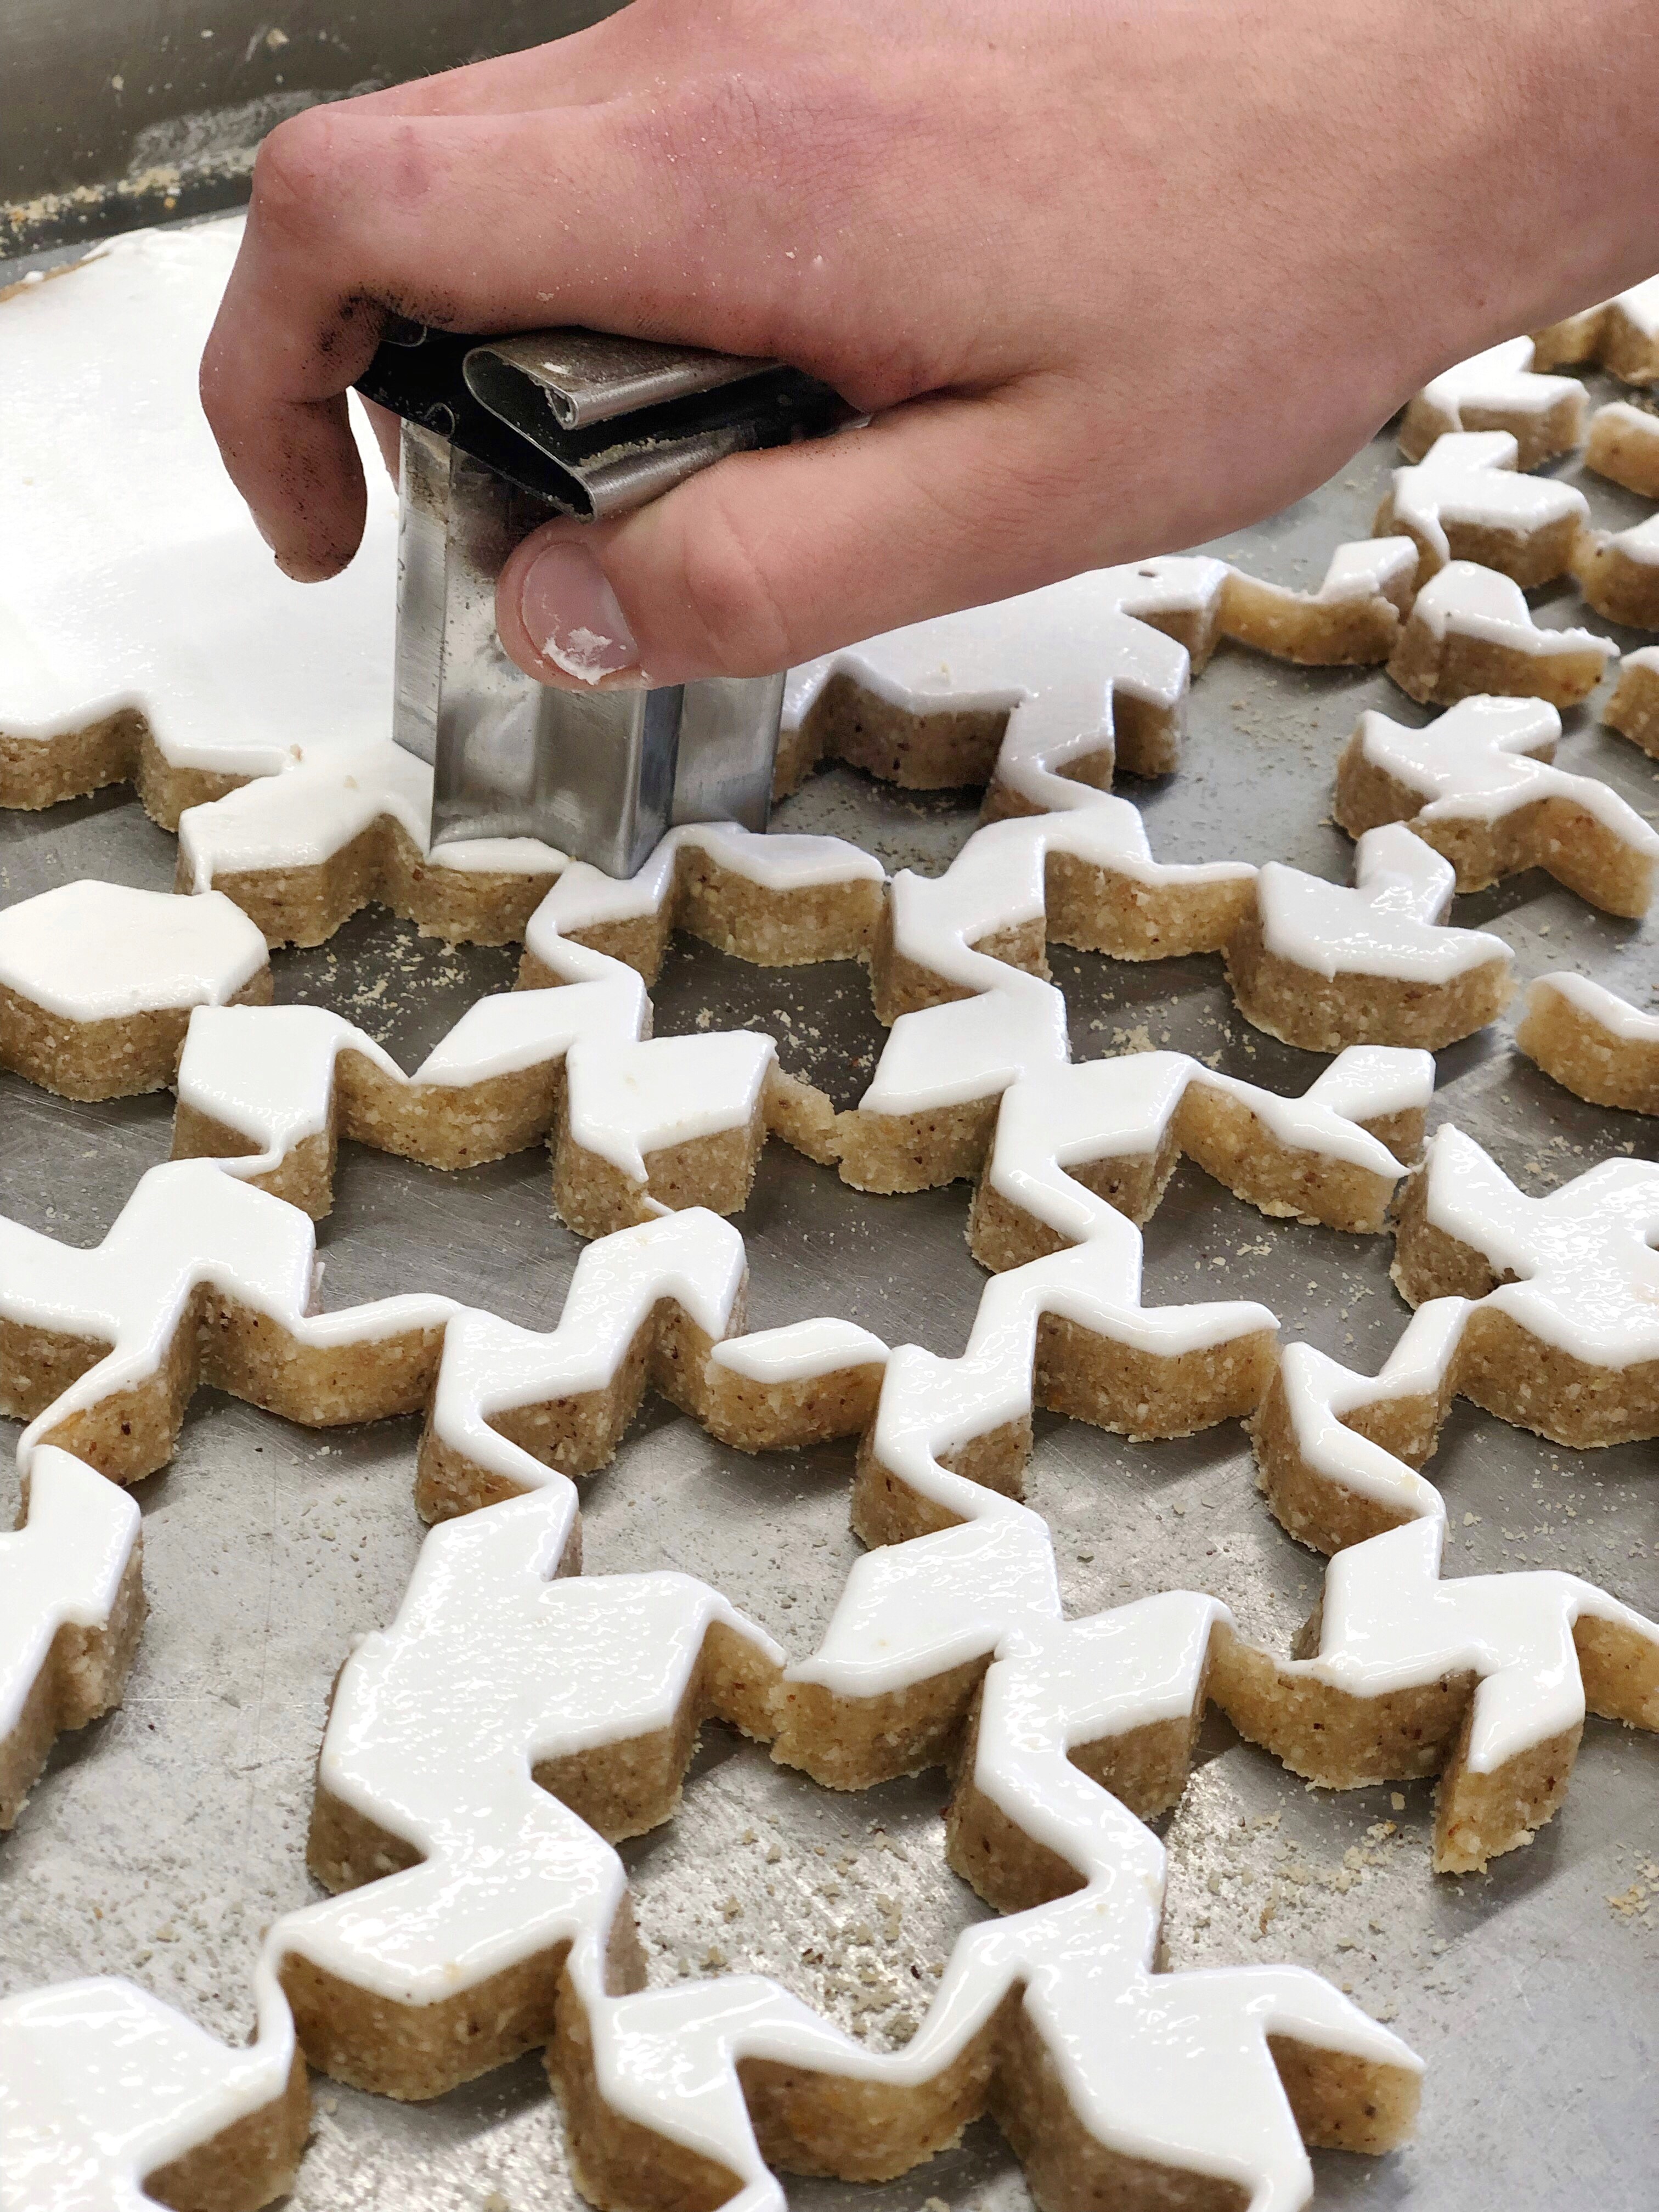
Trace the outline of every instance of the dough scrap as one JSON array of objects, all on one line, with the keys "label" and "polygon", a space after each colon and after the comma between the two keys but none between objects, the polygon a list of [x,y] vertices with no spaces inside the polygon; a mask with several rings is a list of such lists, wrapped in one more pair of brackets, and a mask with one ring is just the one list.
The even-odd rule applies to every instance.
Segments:
[{"label": "dough scrap", "polygon": [[1507,432],[1516,440],[1520,467],[1527,471],[1582,443],[1587,401],[1583,388],[1575,379],[1538,373],[1535,341],[1524,336],[1504,342],[1449,368],[1423,388],[1407,407],[1399,432],[1400,447],[1412,463],[1421,462],[1438,439],[1449,433]]},{"label": "dough scrap", "polygon": [[1607,619],[1633,628],[1659,629],[1659,515],[1618,532],[1586,532],[1579,538],[1572,564],[1573,574],[1588,604]]},{"label": "dough scrap", "polygon": [[1391,490],[1378,509],[1372,526],[1378,538],[1404,532],[1417,548],[1416,589],[1455,558],[1499,571],[1528,589],[1568,573],[1578,535],[1589,524],[1589,503],[1576,488],[1558,480],[1518,473],[1518,441],[1507,431],[1450,432],[1438,438],[1419,464],[1394,471]]},{"label": "dough scrap", "polygon": [[1659,278],[1653,278],[1534,334],[1532,343],[1539,368],[1592,364],[1601,365],[1625,383],[1646,384],[1659,379]]},{"label": "dough scrap", "polygon": [[1603,404],[1591,417],[1583,459],[1586,467],[1628,489],[1650,498],[1659,499],[1659,415],[1630,402],[1620,401]]},{"label": "dough scrap", "polygon": [[1556,972],[1535,979],[1529,988],[1524,1016],[1516,1033],[1516,1048],[1568,1090],[1598,1105],[1659,1116],[1659,1016],[1644,1013],[1606,988],[1571,972]]},{"label": "dough scrap", "polygon": [[243,913],[219,894],[196,902],[89,879],[63,884],[0,911],[0,1065],[63,1097],[85,1101],[127,1097],[161,1088],[171,1081],[192,1008],[268,1005],[273,987],[264,940]]},{"label": "dough scrap", "polygon": [[1659,1626],[1578,1577],[1559,1572],[1514,1572],[1442,1581],[1444,1516],[1434,1513],[1342,1550],[1328,1568],[1322,1606],[1305,1628],[1298,1656],[1286,1662],[1252,1650],[1223,1628],[1213,1692],[1240,1732],[1320,1787],[1341,1788],[1437,1774],[1433,1862],[1437,1873],[1482,1871],[1491,1858],[1528,1844],[1564,1802],[1588,1708],[1606,1718],[1650,1729],[1659,1728]]},{"label": "dough scrap", "polygon": [[1306,1346],[1290,1346],[1252,1423],[1261,1483],[1279,1519],[1298,1539],[1329,1553],[1421,1514],[1431,1492],[1412,1470],[1430,1457],[1454,1396],[1465,1396],[1501,1419],[1578,1449],[1643,1439],[1659,1434],[1659,1258],[1649,1243],[1659,1224],[1659,1166],[1635,1158],[1607,1159],[1540,1200],[1524,1196],[1466,1133],[1447,1125],[1435,1133],[1399,1201],[1394,1279],[1416,1313],[1378,1376],[1359,1376]]},{"label": "dough scrap", "polygon": [[1613,695],[1602,711],[1602,721],[1656,758],[1659,758],[1659,647],[1648,647],[1625,656]]},{"label": "dough scrap", "polygon": [[[928,2017],[902,2052],[872,2054],[759,1976],[643,1991],[621,1865],[606,1842],[669,1818],[703,1716],[718,1709],[763,1739],[776,1732],[783,1652],[703,1586],[678,1575],[556,1580],[571,1515],[565,1498],[544,1495],[498,1505],[430,1535],[397,1620],[347,1662],[319,1760],[312,1864],[337,1896],[278,1923],[268,1954],[294,1996],[308,2055],[347,2081],[422,2097],[545,2041],[580,2186],[605,2203],[641,2206],[708,2181],[758,2207],[782,2204],[765,2161],[871,2179],[902,2173],[989,2106],[1038,2181],[1060,2188],[1153,2168],[1166,2197],[1194,2163],[1304,2197],[1310,2179],[1300,2137],[1378,2151],[1410,2130],[1420,2068],[1412,2054],[1311,1973],[1272,1967],[1164,1979],[1153,1971],[1165,1863],[1161,1845],[1120,1799],[1179,1794],[1202,1691],[1216,1602],[1182,1593],[1065,1625],[1052,1589],[939,1572],[941,1538],[908,1547],[902,1610],[882,1602],[885,1558],[844,1606],[882,1613],[913,1666],[937,1665],[941,1607],[955,1598],[957,1637],[981,1646],[952,1729],[964,1779],[947,1832],[951,1863],[1015,1921],[973,1927],[959,1940]],[[1052,2048],[1066,2051],[1070,2090],[1039,2089]]]},{"label": "dough scrap", "polygon": [[1333,811],[1340,825],[1357,838],[1384,823],[1406,822],[1415,835],[1455,864],[1458,891],[1475,891],[1525,867],[1541,866],[1585,900],[1605,911],[1640,919],[1650,905],[1659,870],[1659,834],[1607,783],[1570,773],[1553,765],[1561,726],[1558,711],[1544,700],[1479,696],[1465,698],[1425,727],[1411,729],[1374,710],[1363,714],[1339,761]]},{"label": "dough scrap", "polygon": [[15,1533],[0,1535],[0,1832],[13,1827],[59,1733],[82,1728],[119,1704],[145,1618],[139,1512],[135,1503],[65,1451],[45,1449],[33,1455],[23,1519]]},{"label": "dough scrap", "polygon": [[825,759],[841,759],[906,789],[988,785],[987,812],[993,817],[1078,804],[1075,795],[1054,792],[1060,781],[1109,789],[1115,768],[1144,776],[1167,774],[1179,763],[1182,705],[1191,669],[1202,669],[1223,637],[1306,665],[1370,665],[1388,659],[1410,604],[1413,554],[1397,538],[1339,546],[1319,591],[1307,594],[1255,580],[1208,556],[1164,556],[1088,573],[1015,599],[893,631],[793,669],[787,686],[777,791],[792,792]]},{"label": "dough scrap", "polygon": [[1514,992],[1513,955],[1497,936],[1446,925],[1455,884],[1452,864],[1402,825],[1390,823],[1369,830],[1358,839],[1351,890],[1277,862],[1260,869],[1254,913],[1235,928],[1225,951],[1228,979],[1241,1012],[1256,1027],[1295,1046],[1331,1053],[1358,1042],[1436,1050],[1497,1018]]},{"label": "dough scrap", "polygon": [[1490,693],[1542,697],[1559,708],[1578,704],[1592,691],[1619,649],[1611,641],[1583,629],[1548,630],[1535,624],[1521,587],[1511,577],[1456,559],[1441,568],[1419,594],[1387,668],[1390,678],[1418,702],[1449,706],[1473,695]]}]

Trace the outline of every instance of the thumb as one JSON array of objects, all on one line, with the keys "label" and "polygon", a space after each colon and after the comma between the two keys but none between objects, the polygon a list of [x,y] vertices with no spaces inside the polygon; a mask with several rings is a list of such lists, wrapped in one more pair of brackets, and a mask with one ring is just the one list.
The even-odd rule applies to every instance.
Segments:
[{"label": "thumb", "polygon": [[498,580],[496,622],[504,647],[520,666],[542,682],[568,686],[666,684],[712,676],[769,673],[880,631],[1034,587],[1097,557],[1055,511],[1077,475],[1056,466],[1061,442],[1047,395],[1035,378],[977,397],[947,395],[906,402],[864,427],[824,441],[732,457],[697,475],[638,513],[605,525],[551,521],[516,547]]}]

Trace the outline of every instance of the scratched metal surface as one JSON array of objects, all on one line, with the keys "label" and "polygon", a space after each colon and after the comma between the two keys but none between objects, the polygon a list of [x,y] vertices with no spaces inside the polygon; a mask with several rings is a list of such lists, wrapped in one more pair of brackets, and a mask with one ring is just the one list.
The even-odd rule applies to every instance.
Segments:
[{"label": "scratched metal surface", "polygon": [[[1652,1917],[1613,1906],[1659,1852],[1659,1744],[1592,1722],[1565,1812],[1486,1878],[1437,1881],[1427,1865],[1428,1789],[1316,1795],[1213,1722],[1171,1838],[1170,1949],[1176,1964],[1289,1957],[1322,1969],[1395,2024],[1431,2061],[1419,2141],[1382,2164],[1319,2154],[1319,2203],[1439,2212],[1595,2202],[1604,2212],[1651,2204],[1659,2143],[1652,2083],[1659,2021]],[[204,1393],[169,1470],[139,1486],[153,1612],[123,1709],[62,1746],[0,1859],[0,1990],[94,1970],[128,1973],[222,2034],[249,2028],[248,1976],[263,1929],[314,1893],[302,1863],[312,1771],[330,1680],[353,1638],[391,1616],[422,1539],[410,1500],[414,1423],[319,1436]],[[672,1826],[626,1847],[655,1980],[753,1964],[886,2045],[918,2016],[954,1934],[982,1911],[942,1862],[937,1775],[844,1799],[818,1790],[713,1729]],[[1287,1637],[1317,1595],[1321,1564],[1281,1534],[1256,1496],[1238,1428],[1144,1448],[1041,1418],[1030,1494],[1055,1528],[1067,1606],[1084,1612],[1169,1586],[1212,1589],[1261,1634]],[[856,1548],[845,1524],[851,1448],[748,1460],[655,1403],[584,1496],[589,1573],[674,1565],[715,1582],[798,1653],[815,1643]],[[1164,785],[1132,786],[1163,858],[1280,857],[1346,879],[1352,848],[1326,818],[1334,759],[1361,705],[1415,713],[1380,674],[1298,673],[1224,649],[1194,686],[1186,763]],[[983,1281],[963,1243],[964,1187],[895,1200],[861,1196],[774,1143],[744,1216],[757,1326],[828,1310],[945,1352],[962,1346]],[[337,1210],[319,1232],[330,1306],[422,1285],[540,1326],[556,1316],[577,1247],[550,1214],[542,1152],[453,1177],[346,1146]],[[540,2067],[529,2059],[427,2107],[410,2109],[316,2083],[316,2131],[293,2203],[308,2212],[543,2212],[576,2205]],[[1453,1570],[1558,1565],[1659,1613],[1651,1449],[1566,1453],[1460,1407],[1431,1470],[1449,1495]],[[1183,1166],[1148,1231],[1148,1297],[1261,1297],[1297,1337],[1374,1369],[1405,1324],[1382,1242],[1263,1220]],[[72,1106],[0,1076],[0,1206],[74,1243],[95,1241],[169,1140],[169,1099]],[[775,1028],[785,1061],[851,1101],[881,1040],[858,968],[759,971],[683,942],[656,991],[658,1033],[746,1023]],[[276,957],[276,996],[338,1005],[411,1065],[476,995],[509,981],[510,952],[441,948],[376,910],[319,951]],[[1136,968],[1058,952],[1079,1056],[1169,1042],[1278,1088],[1303,1089],[1322,1062],[1259,1036],[1236,1017],[1213,958]],[[1442,1054],[1437,1103],[1536,1192],[1619,1147],[1651,1153],[1654,1128],[1577,1103],[1517,1058],[1502,1026]],[[37,816],[0,815],[0,902],[85,873],[161,888],[172,881],[174,844],[118,789]],[[1538,875],[1460,902],[1460,917],[1504,934],[1526,974],[1578,966],[1648,1005],[1659,974],[1653,930],[1600,916]],[[781,823],[858,836],[892,865],[942,866],[973,824],[968,799],[903,797],[837,771],[790,803]],[[987,2122],[953,2150],[887,2188],[792,2184],[808,2212],[908,2212],[927,2199],[994,2212],[1028,2203],[1012,2156]],[[1366,527],[1393,449],[1383,437],[1316,496],[1226,547],[1261,573],[1314,583],[1330,546]],[[1563,762],[1602,773],[1651,815],[1659,775],[1589,712],[1571,717]],[[1637,503],[1589,481],[1599,514],[1632,520]],[[1542,596],[1546,621],[1573,618],[1569,590]]]}]

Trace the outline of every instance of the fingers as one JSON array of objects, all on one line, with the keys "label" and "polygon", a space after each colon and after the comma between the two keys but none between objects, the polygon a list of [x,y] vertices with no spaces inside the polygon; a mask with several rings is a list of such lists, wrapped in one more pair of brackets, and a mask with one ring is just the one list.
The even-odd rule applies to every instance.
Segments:
[{"label": "fingers", "polygon": [[[445,327],[502,331],[569,321],[764,356],[804,311],[805,278],[767,227],[789,219],[785,194],[753,196],[741,173],[725,174],[720,135],[702,132],[696,157],[676,161],[671,134],[689,135],[684,106],[666,123],[653,102],[625,100],[520,115],[409,117],[341,107],[311,110],[274,131],[260,151],[246,233],[202,363],[202,401],[228,470],[284,570],[300,579],[331,575],[351,556],[361,533],[364,493],[341,396],[371,360],[387,309]],[[742,223],[723,220],[717,202],[729,190],[755,208]]]},{"label": "fingers", "polygon": [[539,681],[570,687],[589,682],[672,684],[714,675],[770,672],[872,632],[1034,587],[1064,572],[1056,546],[1079,544],[1059,428],[1048,396],[1036,387],[1012,388],[990,396],[912,402],[859,432],[723,462],[634,515],[611,525],[550,524],[514,551],[497,586],[497,626],[509,655]]}]

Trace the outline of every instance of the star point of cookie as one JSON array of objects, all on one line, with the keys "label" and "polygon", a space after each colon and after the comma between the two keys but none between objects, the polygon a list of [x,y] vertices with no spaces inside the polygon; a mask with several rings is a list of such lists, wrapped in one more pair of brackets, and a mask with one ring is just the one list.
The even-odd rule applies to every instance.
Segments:
[{"label": "star point of cookie", "polygon": [[1251,1424],[1261,1485],[1279,1521],[1300,1540],[1328,1553],[1437,1507],[1416,1469],[1431,1455],[1453,1398],[1462,1395],[1505,1420],[1576,1449],[1642,1440],[1659,1431],[1659,1166],[1631,1158],[1603,1161],[1541,1200],[1522,1194],[1474,1141],[1449,1124],[1436,1133],[1400,1200],[1394,1279],[1416,1312],[1377,1376],[1358,1376],[1309,1346],[1289,1346]]},{"label": "star point of cookie", "polygon": [[12,1828],[58,1734],[82,1728],[119,1703],[145,1618],[139,1512],[134,1502],[67,1452],[45,1449],[33,1455],[25,1519],[15,1533],[0,1535],[0,1832]]},{"label": "star point of cookie", "polygon": [[1565,1087],[1593,1103],[1650,1115],[1659,1115],[1659,1015],[1644,1013],[1602,985],[1571,972],[1559,971],[1534,979],[1529,988],[1524,1014],[1516,1033],[1516,1048]]},{"label": "star point of cookie", "polygon": [[[320,1759],[312,1862],[338,1895],[279,1922],[267,1954],[295,2002],[302,2046],[331,2072],[398,2095],[428,2095],[541,2043],[563,2105],[577,2177],[600,2202],[632,2206],[712,2163],[763,2203],[777,2196],[760,2147],[791,2166],[790,2142],[812,2140],[817,2161],[849,2178],[890,2178],[911,2167],[990,2103],[1035,2176],[1110,2171],[1137,2154],[1176,2175],[1216,2169],[1301,2203],[1311,2185],[1301,2137],[1380,2151],[1410,2131],[1421,2067],[1405,2046],[1311,1974],[1282,1967],[1165,1978],[1153,1971],[1164,1874],[1163,1847],[1116,1796],[1179,1793],[1201,1698],[1216,1601],[1178,1593],[1087,1622],[1063,1623],[1051,1581],[987,1583],[974,1679],[955,1697],[951,1741],[972,1744],[947,1836],[951,1862],[1012,1918],[967,1931],[920,2032],[901,2052],[876,2055],[759,1976],[645,1990],[621,1866],[605,1838],[650,1827],[672,1814],[702,1719],[716,1711],[763,1740],[776,1734],[781,1651],[704,1586],[677,1575],[556,1581],[568,1520],[563,1500],[546,1495],[500,1505],[434,1532],[392,1627],[362,1644],[340,1677]],[[890,1618],[913,1673],[946,1656],[915,1584],[890,1586]],[[1054,2049],[1068,2053],[1067,2089],[1036,2100],[1030,2078]],[[1304,2068],[1328,2077],[1320,2118],[1291,2093]],[[768,2066],[788,2068],[790,2105],[769,2098]],[[957,1530],[905,1552],[960,1551]]]},{"label": "star point of cookie", "polygon": [[1640,918],[1651,902],[1659,862],[1659,833],[1607,784],[1553,766],[1561,720],[1547,700],[1479,696],[1463,699],[1424,728],[1409,728],[1374,710],[1363,714],[1338,763],[1334,813],[1340,824],[1356,838],[1383,823],[1401,822],[1455,864],[1459,891],[1474,891],[1528,866],[1541,866],[1591,903],[1610,912]]},{"label": "star point of cookie", "polygon": [[197,1007],[268,1004],[272,986],[264,939],[244,913],[222,895],[192,901],[94,879],[65,884],[0,911],[0,1064],[59,1095],[82,1100],[131,1096],[169,1084],[191,1012]]},{"label": "star point of cookie", "polygon": [[[337,1146],[342,1136],[452,1171],[547,1141],[553,1146],[552,1201],[560,1217],[580,1236],[597,1237],[671,1206],[700,1204],[728,1213],[745,1205],[761,1151],[772,1128],[799,1137],[803,1116],[833,1129],[828,1102],[781,1074],[772,1038],[746,1030],[650,1039],[650,1006],[639,976],[622,963],[589,953],[590,979],[479,1000],[410,1076],[362,1031],[330,1011],[310,1006],[206,1010],[192,1021],[179,1066],[173,1156],[220,1158],[229,1172],[321,1218],[331,1209]],[[811,1139],[816,1158],[826,1149],[822,1133]]]},{"label": "star point of cookie", "polygon": [[1420,702],[1449,706],[1476,694],[1496,694],[1543,698],[1559,708],[1580,704],[1594,689],[1620,650],[1611,640],[1582,629],[1552,629],[1535,623],[1522,588],[1511,577],[1467,561],[1453,560],[1437,572],[1418,595],[1388,665],[1389,675],[1407,695]]},{"label": "star point of cookie", "polygon": [[1601,721],[1655,758],[1659,758],[1659,647],[1646,647],[1624,657],[1613,693],[1602,711]]}]

